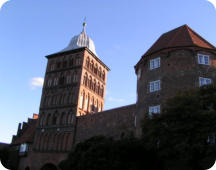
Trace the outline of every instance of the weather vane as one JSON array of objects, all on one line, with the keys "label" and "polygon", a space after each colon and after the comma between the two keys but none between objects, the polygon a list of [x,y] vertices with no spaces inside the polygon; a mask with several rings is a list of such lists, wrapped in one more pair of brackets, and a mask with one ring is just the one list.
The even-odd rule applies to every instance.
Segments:
[{"label": "weather vane", "polygon": [[85,32],[86,22],[86,17],[84,18],[83,27],[83,32]]}]

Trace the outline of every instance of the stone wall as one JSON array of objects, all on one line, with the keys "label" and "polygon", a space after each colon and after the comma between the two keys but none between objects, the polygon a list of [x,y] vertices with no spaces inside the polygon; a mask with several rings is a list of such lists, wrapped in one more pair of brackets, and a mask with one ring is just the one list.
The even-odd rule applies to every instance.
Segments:
[{"label": "stone wall", "polygon": [[134,104],[132,105],[124,106],[122,107],[93,114],[89,115],[81,116],[77,118],[76,137],[75,136],[76,141],[75,142],[76,144],[85,140],[91,137],[99,135],[103,135],[108,137],[112,137],[116,139],[118,139],[125,136],[130,135],[134,132],[135,126],[135,111],[136,105]]}]

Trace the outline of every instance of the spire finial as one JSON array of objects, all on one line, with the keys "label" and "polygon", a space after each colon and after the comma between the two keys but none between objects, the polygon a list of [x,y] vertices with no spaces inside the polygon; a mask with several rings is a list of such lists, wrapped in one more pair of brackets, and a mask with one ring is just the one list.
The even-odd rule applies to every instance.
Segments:
[{"label": "spire finial", "polygon": [[83,27],[83,32],[85,32],[86,22],[86,17],[84,18]]}]

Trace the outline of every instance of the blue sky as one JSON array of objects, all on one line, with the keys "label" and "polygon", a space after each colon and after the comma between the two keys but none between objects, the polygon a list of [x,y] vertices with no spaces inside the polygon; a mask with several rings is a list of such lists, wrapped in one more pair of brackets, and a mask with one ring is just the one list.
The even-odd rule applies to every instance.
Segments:
[{"label": "blue sky", "polygon": [[0,109],[0,142],[10,142],[12,134],[16,134],[18,123],[24,121],[34,113],[38,113],[42,87],[40,87],[40,82],[34,86],[31,84],[33,78],[44,77],[47,60],[44,56],[60,51],[67,46],[71,38],[81,32],[83,19],[87,16],[87,25],[86,32],[93,40],[95,44],[97,53],[102,61],[112,69],[108,74],[107,89],[105,109],[131,104],[136,102],[136,77],[134,71],[134,66],[138,61],[143,53],[154,43],[161,34],[184,24],[188,24],[189,26],[214,45],[216,45],[216,10],[212,4],[205,0],[144,0],[118,0],[120,1],[112,0],[81,0],[77,1],[73,0],[11,0],[5,3],[0,11]]}]

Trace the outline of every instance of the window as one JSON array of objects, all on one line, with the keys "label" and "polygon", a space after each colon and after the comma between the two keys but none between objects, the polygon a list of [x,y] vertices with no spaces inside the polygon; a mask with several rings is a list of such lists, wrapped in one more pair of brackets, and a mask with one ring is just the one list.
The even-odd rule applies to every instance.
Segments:
[{"label": "window", "polygon": [[153,59],[150,60],[150,70],[155,69],[159,67],[160,67],[160,57]]},{"label": "window", "polygon": [[52,81],[53,80],[49,79],[47,84],[49,88],[52,84]]},{"label": "window", "polygon": [[141,69],[138,69],[137,76],[138,81],[139,80],[141,76]]},{"label": "window", "polygon": [[208,135],[207,142],[209,144],[215,144],[215,135],[213,134],[209,136]]},{"label": "window", "polygon": [[53,63],[50,68],[50,71],[53,71],[55,69],[55,65]]},{"label": "window", "polygon": [[212,80],[209,78],[207,78],[199,77],[199,86],[207,85],[212,83]]},{"label": "window", "polygon": [[80,98],[79,107],[80,108],[82,109],[83,107],[83,94],[85,93],[81,94]]},{"label": "window", "polygon": [[160,105],[156,105],[158,106],[150,106],[149,109],[149,113],[151,116],[153,112],[155,114],[160,113]]},{"label": "window", "polygon": [[20,145],[20,151],[19,149],[20,154],[26,153],[28,150],[28,145],[25,143]]},{"label": "window", "polygon": [[66,81],[67,84],[70,84],[71,82],[71,76],[69,76],[71,75],[67,76]]},{"label": "window", "polygon": [[77,57],[76,60],[76,64],[79,65],[81,64],[81,60],[80,57]]},{"label": "window", "polygon": [[156,80],[158,81],[154,81],[150,82],[150,92],[159,91],[160,89],[160,80]]},{"label": "window", "polygon": [[210,65],[209,56],[208,55],[198,54],[198,64]]},{"label": "window", "polygon": [[53,85],[55,86],[58,85],[58,78],[55,78],[54,81]]}]

